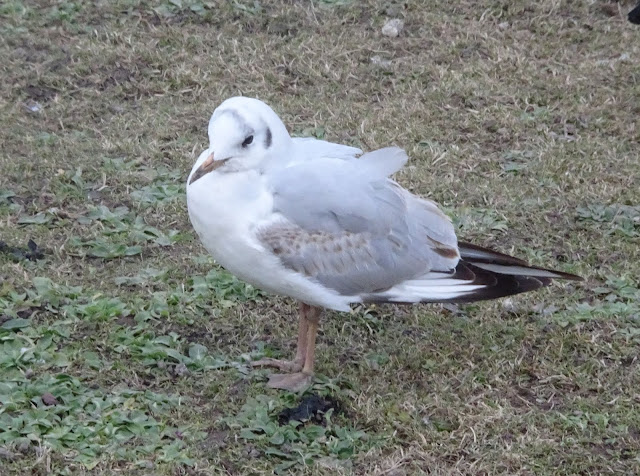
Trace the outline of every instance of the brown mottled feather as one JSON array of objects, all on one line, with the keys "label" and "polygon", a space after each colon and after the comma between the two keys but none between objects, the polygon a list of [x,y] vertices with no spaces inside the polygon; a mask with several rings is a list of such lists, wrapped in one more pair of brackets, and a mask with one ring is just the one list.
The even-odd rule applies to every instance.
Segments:
[{"label": "brown mottled feather", "polygon": [[[420,302],[467,302],[491,299],[517,294],[549,285],[553,277],[572,280],[582,280],[576,275],[528,265],[525,261],[508,255],[467,243],[460,243],[460,252],[427,236],[428,242],[436,253],[449,258],[462,256],[455,270],[439,270],[424,269],[421,275],[406,277],[392,283],[382,280],[372,280],[370,274],[380,270],[370,236],[366,233],[343,232],[338,234],[321,231],[310,232],[290,224],[282,224],[269,226],[258,233],[258,238],[289,268],[324,283],[332,283],[332,288],[340,292],[361,294],[364,302],[404,302],[400,297],[385,292],[406,280],[417,280],[424,283],[426,294],[420,298]],[[444,299],[436,293],[431,298],[428,294],[429,287],[443,291],[440,284],[443,280],[460,282],[460,286],[476,285],[480,287],[471,291],[462,291],[453,297]],[[402,243],[390,240],[398,253],[402,252]],[[357,279],[359,273],[368,279],[362,279],[362,285]],[[359,289],[352,289],[354,278]],[[505,272],[497,272],[486,267],[499,269]],[[533,274],[527,276],[527,269]]]}]

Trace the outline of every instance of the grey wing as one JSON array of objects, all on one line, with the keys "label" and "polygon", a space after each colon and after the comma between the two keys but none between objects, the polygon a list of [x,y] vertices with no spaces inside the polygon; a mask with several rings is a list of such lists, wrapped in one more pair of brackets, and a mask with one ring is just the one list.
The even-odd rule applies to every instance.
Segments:
[{"label": "grey wing", "polygon": [[293,155],[299,160],[310,160],[318,158],[333,158],[346,160],[350,160],[362,154],[362,150],[354,147],[333,143],[327,141],[306,137],[304,138],[292,138],[294,150]]},{"label": "grey wing", "polygon": [[[406,280],[424,275],[436,267],[448,270],[455,267],[459,258],[452,226],[444,215],[434,213],[419,200],[385,176],[401,167],[407,157],[400,149],[392,148],[365,155],[357,160],[349,161],[330,159],[321,159],[299,164],[277,171],[272,179],[274,195],[274,209],[280,216],[280,220],[265,226],[258,233],[259,238],[288,268],[313,278],[325,286],[346,295],[380,292]],[[436,233],[430,238],[427,223],[414,224],[414,221],[428,219]],[[388,161],[382,160],[382,153],[387,153]]]}]

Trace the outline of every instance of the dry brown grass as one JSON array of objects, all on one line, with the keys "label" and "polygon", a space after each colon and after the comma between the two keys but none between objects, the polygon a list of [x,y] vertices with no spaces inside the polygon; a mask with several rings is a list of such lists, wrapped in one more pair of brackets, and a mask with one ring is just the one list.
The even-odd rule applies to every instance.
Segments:
[{"label": "dry brown grass", "polygon": [[[31,237],[48,252],[45,260],[33,263],[0,256],[0,314],[20,311],[32,321],[34,340],[69,318],[69,338],[55,338],[57,351],[69,356],[68,366],[8,365],[7,382],[32,367],[38,377],[68,373],[99,393],[127,387],[164,394],[178,394],[189,401],[158,420],[193,432],[180,451],[192,461],[158,457],[163,449],[142,458],[150,467],[106,453],[95,456],[96,466],[88,470],[71,447],[21,452],[10,442],[5,445],[16,457],[0,466],[0,474],[87,474],[269,474],[281,460],[265,453],[270,445],[243,440],[233,418],[250,398],[266,394],[278,409],[294,399],[266,390],[260,372],[245,376],[233,368],[196,370],[181,376],[126,352],[114,353],[116,333],[141,325],[139,347],[173,331],[182,352],[193,342],[238,363],[243,352],[289,354],[295,331],[293,306],[288,300],[251,295],[248,303],[217,297],[194,298],[193,276],[205,276],[211,267],[192,234],[183,200],[144,204],[131,193],[148,185],[180,185],[205,142],[207,117],[224,98],[243,93],[269,102],[295,134],[314,134],[367,149],[396,144],[407,149],[412,161],[397,179],[412,191],[439,201],[456,219],[464,238],[524,256],[538,265],[555,266],[587,277],[585,285],[562,285],[508,301],[464,306],[454,312],[435,306],[358,309],[351,315],[327,314],[319,344],[320,392],[333,394],[347,409],[337,422],[369,436],[356,442],[353,456],[343,459],[311,457],[288,471],[310,474],[635,474],[640,472],[640,435],[638,349],[640,331],[639,250],[639,30],[624,19],[631,4],[582,0],[421,2],[329,1],[211,1],[24,2],[11,0],[0,6],[0,115],[0,190],[15,194],[11,199],[0,198],[0,239],[20,247]],[[78,218],[102,203],[112,209],[124,205],[148,224],[165,232],[175,228],[184,236],[168,247],[142,240],[142,254],[107,260],[93,258],[75,240],[106,239],[131,244],[127,234],[106,235],[104,221],[87,224]],[[37,275],[84,289],[66,310],[49,305],[12,309],[11,293],[31,289]],[[133,310],[92,323],[74,314],[74,302],[100,294],[122,300]],[[139,286],[116,286],[113,278],[133,275],[148,267],[168,270],[168,274]],[[148,322],[132,319],[161,293],[180,299]],[[404,18],[406,29],[398,39],[381,36],[380,29],[389,16]],[[104,365],[101,371],[82,364],[85,352],[97,352]],[[48,223],[23,225],[18,218],[47,212]],[[0,404],[0,415],[25,413],[30,404],[13,410]],[[128,444],[135,449],[146,443],[144,434]],[[124,159],[128,167],[110,165],[112,159]],[[385,67],[371,61],[376,56],[389,62]],[[72,177],[82,167],[81,181]]]}]

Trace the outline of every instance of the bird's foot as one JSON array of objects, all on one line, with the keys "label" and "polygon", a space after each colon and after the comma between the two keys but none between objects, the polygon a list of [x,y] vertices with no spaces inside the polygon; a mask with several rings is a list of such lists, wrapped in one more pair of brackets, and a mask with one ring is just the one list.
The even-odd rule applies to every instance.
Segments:
[{"label": "bird's foot", "polygon": [[303,362],[295,360],[284,360],[269,358],[264,358],[257,361],[250,362],[253,367],[272,367],[284,372],[298,372],[302,370],[303,366]]},{"label": "bird's foot", "polygon": [[295,372],[297,373],[281,374],[272,374],[269,379],[267,386],[271,388],[286,390],[293,392],[299,392],[308,388],[311,384],[313,379],[312,375],[301,372]]}]

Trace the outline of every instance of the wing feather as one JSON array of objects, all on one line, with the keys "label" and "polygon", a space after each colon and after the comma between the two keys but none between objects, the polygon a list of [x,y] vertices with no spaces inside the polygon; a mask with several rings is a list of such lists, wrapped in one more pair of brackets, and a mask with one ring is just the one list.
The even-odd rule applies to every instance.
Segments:
[{"label": "wing feather", "polygon": [[[263,244],[279,257],[283,264],[293,270],[310,276],[325,286],[347,295],[377,292],[387,289],[405,280],[423,275],[433,269],[448,271],[454,268],[458,260],[455,236],[451,222],[428,201],[428,207],[386,176],[402,167],[406,160],[405,152],[397,148],[388,148],[366,154],[351,161],[318,158],[310,162],[300,162],[274,172],[272,179],[274,194],[274,210],[280,218],[265,225],[258,231],[258,237]],[[436,231],[430,237],[428,221]]]},{"label": "wing feather", "polygon": [[364,155],[359,159],[348,160],[323,158],[293,164],[275,172],[272,177],[276,218],[258,229],[257,235],[262,244],[278,257],[284,266],[304,275],[337,292],[369,302],[465,302],[496,298],[532,290],[548,285],[553,278],[581,279],[567,273],[531,266],[524,261],[501,253],[465,243],[459,245],[451,221],[433,202],[415,197],[386,176],[400,168],[406,160],[405,152],[396,148],[388,148]]}]

